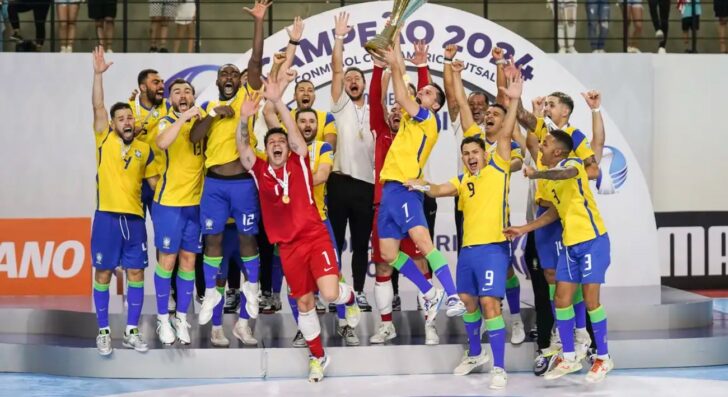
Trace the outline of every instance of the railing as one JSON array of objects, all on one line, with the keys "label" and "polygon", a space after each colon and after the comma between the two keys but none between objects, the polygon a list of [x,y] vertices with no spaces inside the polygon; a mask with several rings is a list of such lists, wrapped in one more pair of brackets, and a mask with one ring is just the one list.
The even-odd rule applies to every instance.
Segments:
[{"label": "railing", "polygon": [[[547,9],[545,0],[452,0],[430,2],[457,8],[483,16],[520,34],[547,52],[571,51],[588,52],[602,48],[608,52],[625,52],[632,47],[639,48],[646,52],[656,52],[659,45],[653,34],[649,3],[658,3],[662,0],[644,0],[641,20],[643,28],[642,36],[636,39],[634,47],[630,41],[630,0],[554,0],[552,9],[561,10],[575,4],[577,14],[571,20],[577,24],[573,45],[569,45],[568,34],[565,44],[560,46],[559,32],[565,22],[566,12],[552,12]],[[252,40],[252,20],[242,12],[242,6],[252,4],[253,0],[195,0],[193,52],[240,52],[250,47]],[[702,16],[692,15],[694,21],[700,20],[701,31],[696,29],[697,23],[688,23],[688,43],[684,46],[679,43],[684,40],[681,27],[686,23],[677,9],[677,0],[670,2],[669,35],[666,43],[668,52],[725,52],[725,38],[720,39],[718,33],[719,22],[713,15],[713,1],[685,0],[696,11],[695,3],[702,5]],[[145,52],[149,50],[149,2],[145,0],[118,0],[115,34],[111,46],[115,51],[130,52]],[[347,5],[367,2],[363,0],[320,0],[308,1],[274,0],[266,17],[267,34],[271,34],[288,25],[296,14],[305,17]],[[48,16],[44,25],[48,37],[43,40],[39,37],[41,51],[58,51],[63,47],[58,35],[59,15],[53,0],[1,0],[4,5],[8,3],[41,9],[46,6]],[[87,51],[98,42],[94,21],[88,19],[87,4],[81,2],[76,25],[75,51]],[[609,24],[609,32],[602,43],[590,36],[588,7],[608,3],[609,16],[601,19]],[[27,42],[34,27],[33,12],[22,12],[20,16],[20,29]],[[5,51],[13,51],[17,41],[10,37],[13,31],[8,25],[3,40]],[[168,38],[164,48],[172,50],[176,25],[173,18],[168,23]],[[617,9],[617,1],[622,5]]]}]

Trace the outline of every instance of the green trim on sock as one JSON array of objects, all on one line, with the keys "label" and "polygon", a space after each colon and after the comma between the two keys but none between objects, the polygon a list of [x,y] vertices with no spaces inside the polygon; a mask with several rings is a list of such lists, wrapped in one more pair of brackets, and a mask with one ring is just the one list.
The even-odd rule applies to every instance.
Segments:
[{"label": "green trim on sock", "polygon": [[217,290],[221,295],[224,294],[225,290],[225,287],[224,286],[222,287],[217,286],[216,288]]},{"label": "green trim on sock", "polygon": [[505,327],[505,323],[503,318],[502,315],[497,316],[497,317],[485,320],[486,329],[489,331],[494,331],[498,330],[506,328]]},{"label": "green trim on sock", "polygon": [[103,284],[96,282],[94,282],[93,285],[93,289],[97,291],[104,292],[109,290],[110,284]]},{"label": "green trim on sock", "polygon": [[605,320],[607,316],[603,306],[600,305],[597,309],[588,312],[592,324],[600,322]]},{"label": "green trim on sock", "polygon": [[573,306],[574,305],[571,305],[565,308],[557,308],[555,309],[556,315],[557,320],[569,320],[574,318],[575,316],[575,312]]},{"label": "green trim on sock", "polygon": [[178,270],[178,277],[184,280],[190,281],[194,281],[195,279],[195,272],[194,270],[190,271],[186,271]]},{"label": "green trim on sock", "polygon": [[513,276],[506,281],[506,289],[512,289],[520,286],[520,283],[518,278],[517,275],[514,274]]},{"label": "green trim on sock", "polygon": [[471,313],[472,312],[466,312],[463,316],[463,318],[464,322],[469,323],[475,323],[479,321],[482,317],[482,315],[480,309],[476,309],[476,311]]},{"label": "green trim on sock", "polygon": [[577,287],[576,291],[573,297],[573,303],[576,304],[580,303],[584,301],[583,296],[582,284],[578,284]]},{"label": "green trim on sock", "polygon": [[213,267],[219,268],[221,265],[223,257],[213,257],[204,255],[203,258],[203,263]]},{"label": "green trim on sock", "polygon": [[259,254],[257,254],[253,256],[241,256],[241,260],[244,262],[249,262],[259,258]]},{"label": "green trim on sock", "polygon": [[556,286],[555,284],[550,284],[548,285],[549,291],[549,298],[552,302],[553,301],[555,296]]},{"label": "green trim on sock", "polygon": [[443,254],[437,249],[434,249],[425,257],[429,263],[432,270],[434,272],[443,267],[447,265],[447,261]]},{"label": "green trim on sock", "polygon": [[393,267],[399,271],[404,264],[405,264],[408,259],[410,259],[408,255],[401,251],[400,251],[395,261],[389,264]]},{"label": "green trim on sock", "polygon": [[144,286],[144,282],[143,280],[141,281],[128,281],[127,284],[129,288],[143,288]]},{"label": "green trim on sock", "polygon": [[155,274],[162,278],[169,279],[171,279],[173,271],[171,270],[168,271],[163,268],[160,264],[157,264],[155,270]]}]

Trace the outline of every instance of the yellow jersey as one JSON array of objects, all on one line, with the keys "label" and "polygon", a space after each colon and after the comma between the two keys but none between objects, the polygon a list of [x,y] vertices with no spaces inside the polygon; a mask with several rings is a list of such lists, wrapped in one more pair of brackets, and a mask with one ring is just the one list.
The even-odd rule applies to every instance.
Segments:
[{"label": "yellow jersey", "polygon": [[142,180],[159,174],[153,163],[154,155],[149,145],[137,139],[132,140],[131,144],[125,146],[122,140],[110,127],[106,131],[94,133],[95,137],[97,172],[97,210],[107,212],[137,215],[144,218],[144,212],[141,198]]},{"label": "yellow jersey", "polygon": [[[325,164],[329,164],[333,169],[333,159],[334,159],[332,147],[329,143],[322,141],[314,140],[308,147],[311,172],[314,174],[318,171],[320,165]],[[327,219],[326,192],[326,182],[313,187],[314,199],[315,202],[322,221]]]},{"label": "yellow jersey", "polygon": [[[252,93],[255,91],[248,85],[240,88],[234,97],[226,101],[219,100],[209,101],[202,104],[201,109],[208,113],[217,106],[224,105],[232,106],[231,107],[235,113],[235,117],[216,117],[209,128],[205,152],[205,168],[210,168],[217,165],[226,164],[239,159],[239,154],[237,148],[235,132],[240,121],[239,111],[244,98],[247,93]],[[250,145],[253,149],[257,147],[257,139],[253,130],[256,115],[249,120],[248,127]]]},{"label": "yellow jersey", "polygon": [[[316,113],[317,117],[317,131],[315,139],[317,141],[324,141],[324,137],[329,134],[333,134],[336,135],[337,133],[334,116],[331,113],[313,109]],[[292,109],[290,113],[294,121],[296,120],[296,113],[297,109]]]},{"label": "yellow jersey", "polygon": [[508,203],[510,172],[510,163],[496,153],[490,157],[486,166],[476,175],[466,173],[448,181],[458,190],[458,202],[462,205],[463,217],[463,247],[486,244],[499,243],[507,240],[502,231],[509,226],[509,212]]},{"label": "yellow jersey", "polygon": [[[561,129],[572,137],[574,150],[569,155],[570,158],[575,157],[585,160],[594,155],[585,134],[578,129],[570,125],[568,125]],[[536,127],[534,133],[539,141],[542,144],[549,132],[543,118],[538,118]],[[538,179],[536,184],[535,201],[538,203],[541,199],[549,197],[548,195],[543,193],[545,188],[546,181],[542,179]],[[544,166],[541,161],[542,153],[539,151],[536,164],[538,170],[545,170],[549,168]]]},{"label": "yellow jersey", "polygon": [[160,151],[156,144],[156,138],[158,134],[158,122],[173,111],[171,104],[165,99],[161,104],[153,108],[147,108],[137,99],[128,102],[133,110],[135,119],[135,129],[140,128],[144,129],[136,138],[148,144],[154,152],[155,160],[155,165],[158,169],[163,165],[160,161],[162,156],[162,151]]},{"label": "yellow jersey", "polygon": [[383,183],[387,181],[397,181],[403,183],[409,180],[422,177],[423,168],[438,138],[440,129],[440,122],[438,117],[428,110],[421,107],[416,115],[412,116],[403,111],[399,129],[386,156],[379,180]]},{"label": "yellow jersey", "polygon": [[[158,163],[162,165],[159,169],[161,177],[156,187],[154,201],[161,205],[177,207],[199,205],[201,198],[204,165],[203,148],[203,142],[194,143],[190,142],[190,132],[195,120],[190,120],[181,127],[177,137],[167,149],[162,152],[162,157]],[[160,121],[157,129],[161,133],[179,119],[173,111]]]},{"label": "yellow jersey", "polygon": [[565,180],[546,180],[544,195],[552,202],[559,214],[563,227],[563,241],[565,246],[570,246],[591,240],[607,232],[589,185],[587,174],[581,159],[577,158],[567,158],[559,163],[557,167],[575,167],[578,171],[577,177]]}]

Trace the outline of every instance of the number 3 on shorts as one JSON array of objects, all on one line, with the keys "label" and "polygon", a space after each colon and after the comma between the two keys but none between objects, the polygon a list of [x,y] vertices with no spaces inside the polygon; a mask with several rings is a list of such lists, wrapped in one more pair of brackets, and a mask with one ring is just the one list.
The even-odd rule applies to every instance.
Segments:
[{"label": "number 3 on shorts", "polygon": [[592,258],[591,254],[586,254],[584,257],[586,266],[584,270],[585,271],[590,271],[592,268]]}]

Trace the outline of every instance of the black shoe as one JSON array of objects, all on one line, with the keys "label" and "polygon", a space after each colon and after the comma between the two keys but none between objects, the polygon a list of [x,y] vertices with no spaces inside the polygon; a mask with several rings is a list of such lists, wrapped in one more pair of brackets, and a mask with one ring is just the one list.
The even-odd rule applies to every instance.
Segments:
[{"label": "black shoe", "polygon": [[356,297],[356,302],[362,312],[369,312],[373,311],[371,306],[368,302],[366,296],[363,292],[360,291],[355,293]]},{"label": "black shoe", "polygon": [[332,313],[337,312],[337,305],[333,303],[330,303],[328,307],[328,311]]},{"label": "black shoe", "polygon": [[395,294],[392,303],[392,310],[395,311],[401,311],[401,300],[399,295],[397,294]]},{"label": "black shoe", "polygon": [[239,309],[240,303],[240,294],[238,290],[234,289],[230,289],[226,291],[225,298],[224,309],[224,313],[235,313]]},{"label": "black shoe", "polygon": [[168,49],[167,49],[163,47],[161,47],[158,52],[161,53],[167,53],[169,52]]},{"label": "black shoe", "polygon": [[149,48],[149,52],[152,53],[154,53],[159,52],[157,47],[153,46]]}]

